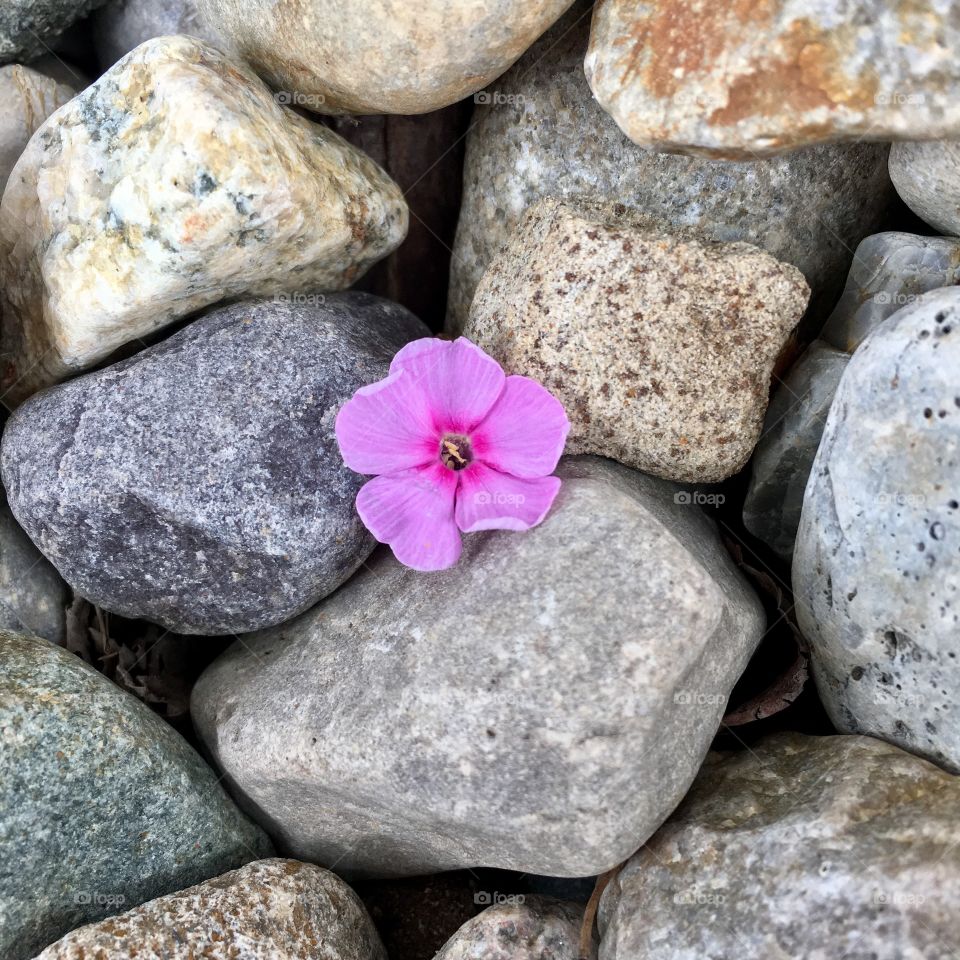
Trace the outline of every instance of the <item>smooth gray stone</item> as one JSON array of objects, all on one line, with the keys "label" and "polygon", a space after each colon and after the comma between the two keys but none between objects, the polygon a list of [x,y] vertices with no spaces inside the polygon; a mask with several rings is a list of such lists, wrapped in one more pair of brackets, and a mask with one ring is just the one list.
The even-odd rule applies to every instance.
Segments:
[{"label": "smooth gray stone", "polygon": [[93,41],[101,68],[107,70],[126,54],[147,40],[157,37],[178,34],[188,35],[204,40],[225,51],[230,51],[226,41],[215,31],[201,21],[194,0],[112,0],[91,16]]},{"label": "smooth gray stone", "polygon": [[346,586],[297,621],[245,638],[209,667],[193,691],[192,712],[197,731],[238,798],[291,854],[356,875],[409,875],[482,865],[569,878],[599,873],[624,860],[656,829],[688,789],[719,725],[730,692],[761,637],[765,623],[761,605],[723,548],[712,524],[671,485],[596,457],[563,460],[563,487],[547,520],[527,533],[489,532],[467,536],[458,567],[428,576],[405,569],[383,549]]},{"label": "smooth gray stone", "polygon": [[912,303],[921,295],[930,291],[960,283],[960,240],[946,237],[928,237],[902,232],[883,232],[864,239],[857,248],[844,290],[835,308],[821,331],[821,338],[839,350],[852,354],[867,335],[895,312]]},{"label": "smooth gray stone", "polygon": [[24,960],[70,930],[271,854],[270,841],[231,803],[214,774],[182,737],[151,711],[72,654],[44,640],[4,632],[0,634],[0,955],[6,960]]},{"label": "smooth gray stone", "polygon": [[65,638],[66,609],[68,602],[66,585],[56,570],[40,553],[12,516],[4,498],[0,495],[0,629],[35,635],[61,645]]},{"label": "smooth gray stone", "polygon": [[898,193],[910,209],[939,232],[953,236],[960,235],[960,142],[953,140],[935,140],[918,142],[903,142],[894,144],[889,157],[889,173]]},{"label": "smooth gray stone", "polygon": [[215,309],[164,342],[115,365],[37,394],[15,411],[5,430],[0,457],[12,511],[36,544],[80,595],[123,616],[147,618],[181,634],[224,634],[255,630],[293,617],[345,582],[375,546],[355,511],[355,496],[364,480],[344,465],[334,435],[334,415],[357,388],[385,377],[390,359],[404,343],[429,333],[420,321],[401,307],[370,295],[354,293],[276,301],[250,301]]},{"label": "smooth gray stone", "polygon": [[750,484],[744,504],[743,518],[746,528],[788,562],[792,556],[807,482],[837,386],[850,357],[817,339],[810,346],[775,392],[767,412],[760,440],[753,454]]},{"label": "smooth gray stone", "polygon": [[15,62],[25,63],[49,53],[56,40],[67,28],[104,2],[104,0],[4,0],[0,7],[0,65]]},{"label": "smooth gray stone", "polygon": [[812,327],[830,311],[843,284],[853,250],[862,238],[881,229],[894,193],[887,171],[887,143],[830,144],[792,151],[774,158],[737,162],[661,154],[632,143],[593,98],[582,68],[589,35],[591,3],[581,0],[490,89],[487,103],[477,105],[467,144],[463,206],[454,248],[448,318],[452,329],[464,324],[476,287],[493,258],[510,239],[525,210],[542,197],[590,197],[616,202],[718,241],[747,241],[802,270],[814,294],[808,313]]},{"label": "smooth gray stone", "polygon": [[686,799],[654,838],[627,863],[602,896],[599,918],[601,960],[788,960],[921,960],[948,960],[960,950],[956,920],[960,886],[960,846],[957,842],[957,823],[960,818],[960,780],[894,747],[866,737],[811,737],[784,732],[734,754],[711,754]]},{"label": "smooth gray stone", "polygon": [[833,402],[805,496],[793,565],[793,582],[799,626],[811,644],[813,671],[823,703],[838,729],[880,737],[960,773],[960,628],[960,378],[960,286],[926,294],[871,333],[850,361]]}]

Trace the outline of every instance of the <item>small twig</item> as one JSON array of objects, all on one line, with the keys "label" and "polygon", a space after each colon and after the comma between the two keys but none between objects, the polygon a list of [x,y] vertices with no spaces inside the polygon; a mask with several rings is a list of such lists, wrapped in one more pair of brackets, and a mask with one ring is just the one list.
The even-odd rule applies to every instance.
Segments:
[{"label": "small twig", "polygon": [[586,906],[580,933],[579,954],[580,960],[590,960],[592,952],[591,945],[594,924],[601,896],[609,883],[620,871],[627,861],[625,861],[617,866],[598,877],[594,889]]}]

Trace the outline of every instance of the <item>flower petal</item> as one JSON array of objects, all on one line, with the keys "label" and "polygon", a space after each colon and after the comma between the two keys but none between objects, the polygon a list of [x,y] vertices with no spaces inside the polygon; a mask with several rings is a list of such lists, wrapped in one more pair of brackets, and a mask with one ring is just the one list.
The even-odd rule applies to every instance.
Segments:
[{"label": "flower petal", "polygon": [[506,379],[504,390],[484,420],[471,435],[474,456],[497,470],[519,477],[543,477],[553,472],[563,451],[570,425],[562,404],[545,388],[535,381],[523,376],[511,376]]},{"label": "flower petal", "polygon": [[529,529],[543,521],[561,486],[561,480],[556,477],[529,479],[518,478],[499,472],[479,462],[475,462],[459,473],[460,483],[456,498],[456,525],[464,532],[496,529],[521,531]]},{"label": "flower petal", "polygon": [[438,457],[439,440],[426,396],[413,377],[401,370],[383,380],[360,389],[340,410],[336,419],[335,432],[343,459],[350,469],[363,474],[381,474],[392,473],[426,464]]},{"label": "flower petal", "polygon": [[356,503],[358,512],[364,524],[379,542],[389,544],[396,558],[405,565],[420,571],[440,570],[455,565],[461,553],[461,538],[454,519],[454,505],[459,475],[438,463],[388,476],[376,477],[361,488]]},{"label": "flower petal", "polygon": [[434,424],[440,432],[467,432],[482,421],[495,403],[503,388],[506,378],[499,364],[467,339],[462,337],[452,342],[432,338],[416,341],[405,346],[394,359],[390,370],[403,370],[414,378],[426,395],[434,417]]}]

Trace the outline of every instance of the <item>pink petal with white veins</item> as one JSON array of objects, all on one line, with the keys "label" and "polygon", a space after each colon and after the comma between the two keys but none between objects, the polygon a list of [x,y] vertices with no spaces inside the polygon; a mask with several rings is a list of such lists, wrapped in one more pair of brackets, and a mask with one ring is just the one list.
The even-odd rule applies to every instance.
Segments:
[{"label": "pink petal with white veins", "polygon": [[416,379],[426,395],[433,413],[435,426],[442,432],[466,433],[482,421],[493,406],[502,391],[506,378],[499,364],[467,339],[462,337],[453,342],[429,338],[412,343],[403,348],[394,359],[391,369],[401,369]]},{"label": "pink petal with white veins", "polygon": [[563,451],[570,425],[562,404],[539,383],[524,376],[509,376],[499,398],[485,419],[471,434],[474,457],[500,471],[524,478],[543,477],[553,472]]},{"label": "pink petal with white veins", "polygon": [[364,485],[357,496],[357,510],[364,524],[379,542],[389,544],[396,558],[405,565],[419,571],[435,571],[454,566],[461,554],[461,538],[454,519],[455,497],[459,475],[438,463],[388,476],[377,477]]},{"label": "pink petal with white veins", "polygon": [[438,456],[440,438],[433,425],[433,416],[425,394],[420,385],[407,373],[400,371],[379,382],[363,387],[341,408],[336,419],[335,432],[343,459],[350,469],[362,474],[387,474],[426,464]]},{"label": "pink petal with white veins", "polygon": [[456,498],[456,525],[464,532],[495,529],[521,531],[535,526],[543,520],[550,508],[561,486],[561,480],[556,477],[524,479],[501,473],[477,461],[459,473],[460,483]]}]

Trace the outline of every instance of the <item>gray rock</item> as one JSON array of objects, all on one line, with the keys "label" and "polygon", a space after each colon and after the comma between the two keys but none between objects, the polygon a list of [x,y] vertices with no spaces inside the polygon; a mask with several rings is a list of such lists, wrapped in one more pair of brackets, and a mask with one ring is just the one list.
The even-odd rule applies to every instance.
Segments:
[{"label": "gray rock", "polygon": [[633,144],[593,99],[581,66],[588,39],[590,4],[582,0],[492,88],[490,103],[478,105],[467,144],[463,207],[454,250],[449,311],[454,324],[462,324],[482,275],[503,244],[508,241],[526,208],[540,198],[593,196],[617,202],[719,241],[744,240],[801,269],[813,291],[809,322],[814,328],[833,306],[858,241],[881,228],[893,193],[886,168],[886,144],[834,144],[794,151],[775,158],[750,162],[730,162],[660,154]]},{"label": "gray rock", "polygon": [[366,910],[350,887],[334,874],[313,865],[290,860],[274,859],[259,861],[190,888],[162,897],[120,915],[76,930],[43,951],[36,960],[74,960],[127,957],[142,960],[309,960],[386,960],[385,952]]},{"label": "gray rock", "polygon": [[9,175],[33,134],[48,116],[74,96],[77,90],[72,86],[61,82],[33,68],[15,64],[0,67],[0,197],[3,192]]},{"label": "gray rock", "polygon": [[219,34],[201,21],[194,0],[111,0],[91,17],[93,42],[100,65],[105,70],[143,42],[156,37],[179,34],[200,38],[224,50],[230,47]]},{"label": "gray rock", "polygon": [[5,0],[0,7],[0,64],[30,61],[50,52],[51,45],[67,28],[104,2],[104,0]]},{"label": "gray rock", "polygon": [[894,747],[866,737],[809,737],[791,733],[773,737],[737,754],[711,755],[678,811],[607,887],[600,908],[601,960],[721,960],[736,958],[803,958],[807,960],[949,960],[959,948],[955,909],[960,895],[960,853],[956,826],[960,813],[960,781]]},{"label": "gray rock", "polygon": [[62,645],[65,635],[65,612],[68,601],[66,586],[58,573],[37,549],[12,516],[4,498],[0,495],[0,629],[35,635]]},{"label": "gray rock", "polygon": [[811,644],[814,675],[827,710],[839,730],[876,735],[960,772],[960,691],[956,661],[960,651],[958,584],[960,577],[960,341],[960,287],[932,292],[894,315],[866,338],[849,363],[832,406],[805,496],[793,565],[793,580],[799,625]]},{"label": "gray rock", "polygon": [[768,409],[760,440],[753,455],[750,484],[744,504],[743,518],[746,528],[788,562],[792,558],[797,529],[799,525],[804,493],[826,420],[838,385],[849,360],[849,355],[817,340],[810,346],[775,392]]},{"label": "gray rock", "polygon": [[914,302],[921,294],[960,283],[960,240],[942,237],[928,237],[902,232],[884,232],[865,238],[857,247],[843,293],[821,332],[821,338],[837,349],[852,354],[869,333],[901,308]]},{"label": "gray rock", "polygon": [[889,161],[889,174],[899,195],[915,213],[934,228],[945,234],[960,235],[960,141],[941,140],[897,143],[891,150]]},{"label": "gray rock", "polygon": [[239,812],[196,752],[161,719],[71,653],[44,640],[4,633],[0,635],[0,955],[6,960],[23,960],[73,928],[271,854],[268,838]]},{"label": "gray rock", "polygon": [[293,617],[342,584],[364,560],[374,545],[356,513],[353,500],[364,480],[343,465],[333,432],[337,409],[361,386],[385,377],[390,358],[405,342],[427,334],[426,328],[404,308],[365,294],[343,294],[288,302],[252,301],[216,309],[162,343],[120,363],[35,395],[12,415],[2,441],[2,470],[13,513],[42,551],[82,596],[124,616],[148,618],[180,633],[230,633],[257,629]]},{"label": "gray rock", "polygon": [[[542,897],[521,895],[506,898],[506,902],[491,906],[464,924],[450,939],[436,955],[435,960],[580,960],[579,940],[584,911],[583,905]],[[590,958],[596,958],[596,943],[591,948]]]},{"label": "gray rock", "polygon": [[512,240],[492,263],[477,290],[463,333],[514,374],[529,376],[546,386],[564,405],[571,423],[567,452],[600,454],[656,476],[683,482],[716,483],[742,470],[759,438],[776,358],[807,307],[809,290],[800,271],[747,244],[706,242],[613,204],[547,199],[530,206]]},{"label": "gray rock", "polygon": [[634,851],[665,818],[689,786],[719,725],[728,694],[757,644],[765,624],[762,610],[698,507],[683,506],[674,486],[598,458],[569,458],[560,464],[564,485],[548,518],[529,533],[484,533],[468,536],[458,567],[427,577],[402,567],[383,549],[342,589],[295,622],[246,638],[208,668],[193,691],[192,710],[197,731],[239,798],[292,854],[359,875],[404,875],[483,865],[557,876],[584,876],[610,868]]},{"label": "gray rock", "polygon": [[949,238],[925,237],[900,232],[885,232],[868,237],[858,245],[842,296],[821,332],[821,340],[814,343],[774,393],[753,459],[753,474],[743,510],[746,527],[788,562],[792,556],[806,484],[823,431],[824,422],[848,357],[869,333],[900,308],[915,301],[923,293],[960,282],[960,241]]}]

